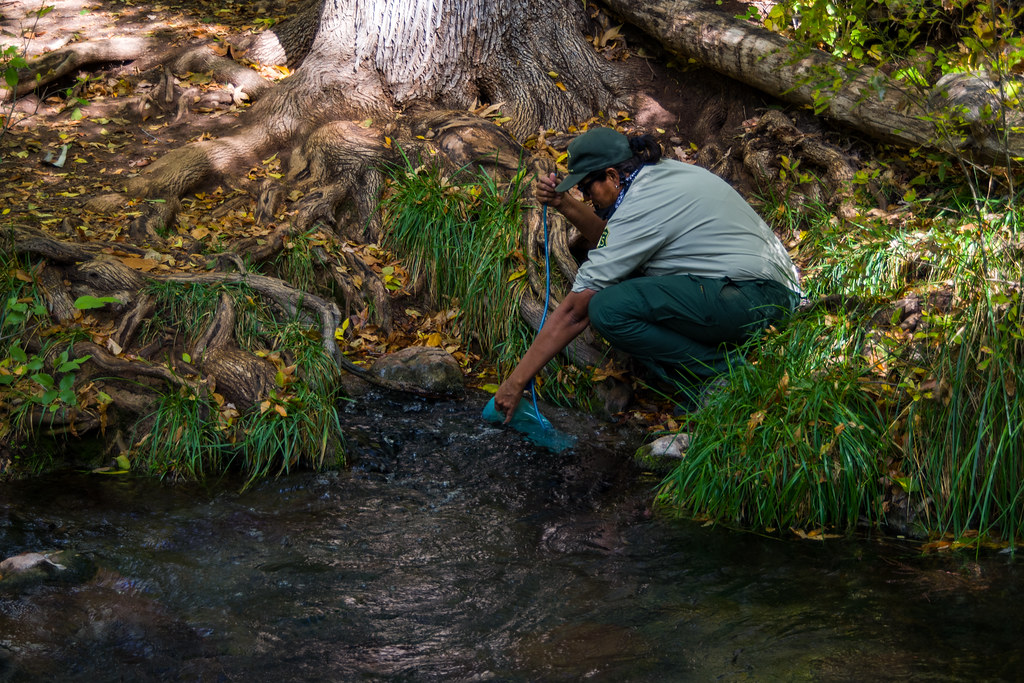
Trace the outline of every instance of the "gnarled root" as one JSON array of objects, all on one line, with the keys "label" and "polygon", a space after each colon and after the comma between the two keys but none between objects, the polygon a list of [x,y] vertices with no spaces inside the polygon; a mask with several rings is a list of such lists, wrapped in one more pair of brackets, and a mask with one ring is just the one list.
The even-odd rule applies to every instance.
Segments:
[{"label": "gnarled root", "polygon": [[[187,193],[236,172],[240,166],[249,166],[265,148],[265,142],[248,134],[240,134],[235,136],[193,143],[172,151],[147,168],[145,173],[128,182],[128,191],[131,196],[167,199],[177,199]],[[255,128],[251,133],[256,134]]]},{"label": "gnarled root", "polygon": [[317,128],[292,155],[289,179],[308,191],[299,204],[298,225],[303,228],[319,221],[335,224],[341,205],[350,199],[354,200],[357,211],[357,221],[339,227],[348,239],[375,242],[380,239],[380,223],[376,207],[384,181],[381,168],[394,160],[394,152],[386,146],[383,134],[351,121],[335,121]]},{"label": "gnarled root", "polygon": [[[298,289],[280,279],[248,272],[207,272],[158,275],[136,271],[108,254],[96,254],[95,246],[60,242],[31,231],[24,231],[31,239],[14,239],[17,228],[6,231],[16,252],[37,255],[52,255],[59,264],[44,267],[40,275],[49,307],[69,325],[81,316],[67,292],[117,298],[121,303],[106,305],[102,314],[116,316],[116,326],[103,346],[93,342],[77,342],[73,347],[74,358],[89,356],[78,382],[135,382],[157,393],[161,384],[186,389],[192,393],[216,391],[242,411],[265,398],[275,386],[276,367],[263,358],[239,348],[234,338],[235,319],[234,302],[229,294],[222,293],[214,317],[184,355],[183,350],[167,354],[166,364],[143,360],[147,356],[157,356],[162,344],[150,351],[132,349],[138,328],[154,311],[154,298],[144,293],[149,282],[170,282],[210,287],[243,284],[257,295],[273,302],[283,319],[308,317],[319,321],[323,350],[339,367],[383,388],[430,396],[429,392],[401,383],[377,378],[347,359],[337,347],[334,334],[342,319],[337,304]],[[390,323],[387,293],[379,279],[356,254],[341,250],[339,262],[352,271],[360,273],[365,288],[380,287],[370,295],[381,302],[381,310],[388,312],[384,322]],[[138,413],[141,404],[135,391],[131,403],[119,407],[121,412]],[[323,249],[318,249],[320,259],[331,259]],[[108,392],[117,401],[119,394]],[[171,321],[184,325],[189,321]]]},{"label": "gnarled root", "polygon": [[187,51],[173,62],[171,68],[176,73],[195,72],[193,73],[211,72],[217,82],[230,85],[233,90],[233,103],[238,104],[245,100],[255,101],[274,85],[252,69],[224,56],[217,55],[210,46],[202,46]]},{"label": "gnarled root", "polygon": [[213,380],[217,391],[241,410],[245,410],[267,396],[274,385],[275,367],[267,360],[238,348],[234,340],[234,330],[236,318],[232,298],[226,293],[222,293],[213,320],[193,346],[191,357],[200,367],[204,375]]},{"label": "gnarled root", "polygon": [[74,43],[62,49],[44,55],[18,72],[17,86],[13,92],[7,91],[7,96],[20,97],[43,85],[47,85],[77,72],[81,67],[93,64],[130,61],[137,59],[147,52],[158,48],[162,42],[157,38],[144,38],[122,37],[117,39]]},{"label": "gnarled root", "polygon": [[[837,206],[842,214],[853,212],[851,187],[855,171],[855,162],[840,150],[824,141],[819,135],[807,134],[798,129],[785,114],[777,110],[766,111],[745,136],[742,153],[744,166],[761,187],[776,187],[781,183],[787,184],[783,191],[799,201],[811,202],[829,206]],[[781,160],[783,156],[790,158],[790,177],[785,179],[781,172]],[[799,176],[808,172],[813,180],[802,181]],[[800,171],[794,170],[800,162]]]}]

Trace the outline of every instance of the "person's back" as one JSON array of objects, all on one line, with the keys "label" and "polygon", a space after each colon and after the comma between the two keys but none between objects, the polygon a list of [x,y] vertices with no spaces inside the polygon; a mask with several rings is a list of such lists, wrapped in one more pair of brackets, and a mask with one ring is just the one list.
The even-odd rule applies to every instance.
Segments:
[{"label": "person's back", "polygon": [[770,279],[798,292],[796,270],[780,242],[767,225],[730,185],[709,171],[673,160],[663,160],[640,170],[624,200],[610,220],[598,248],[591,251],[589,261],[582,266],[574,289],[584,288],[601,289],[621,280],[638,268],[648,277],[686,273],[705,277],[729,277],[737,280]]}]

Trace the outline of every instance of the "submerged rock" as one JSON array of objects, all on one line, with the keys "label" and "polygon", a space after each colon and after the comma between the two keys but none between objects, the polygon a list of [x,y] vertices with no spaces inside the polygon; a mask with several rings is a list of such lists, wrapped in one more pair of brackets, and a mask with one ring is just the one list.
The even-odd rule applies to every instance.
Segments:
[{"label": "submerged rock", "polygon": [[80,583],[90,579],[97,573],[97,567],[90,559],[81,554],[66,550],[46,553],[30,552],[10,557],[0,562],[0,592],[17,590],[43,583]]},{"label": "submerged rock", "polygon": [[381,379],[394,384],[409,387],[415,387],[425,393],[454,397],[463,395],[465,390],[463,374],[457,361],[448,353],[442,349],[433,347],[410,347],[387,355],[377,360],[371,368],[371,372]]},{"label": "submerged rock", "polygon": [[558,523],[548,525],[542,530],[540,547],[550,552],[563,553],[574,553],[594,551],[612,553],[621,552],[627,544],[615,520],[598,517],[575,517]]},{"label": "submerged rock", "polygon": [[602,416],[606,419],[614,419],[616,415],[624,411],[632,399],[633,391],[630,383],[613,377],[609,377],[603,381],[597,382],[594,386],[594,391],[600,402]]}]

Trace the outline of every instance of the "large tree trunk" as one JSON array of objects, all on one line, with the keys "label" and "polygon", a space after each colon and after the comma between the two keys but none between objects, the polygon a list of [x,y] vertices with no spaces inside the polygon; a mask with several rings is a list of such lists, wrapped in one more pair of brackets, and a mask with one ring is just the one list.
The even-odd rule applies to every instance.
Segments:
[{"label": "large tree trunk", "polygon": [[[361,110],[378,110],[387,105],[400,109],[416,102],[430,102],[443,108],[465,109],[476,101],[505,104],[513,133],[525,136],[541,126],[563,128],[612,105],[615,93],[622,93],[626,84],[613,67],[597,56],[583,38],[583,15],[578,3],[568,0],[550,0],[540,3],[523,0],[351,0],[347,2],[323,2],[318,32],[294,82],[316,90],[343,88],[343,99]],[[561,89],[549,72],[557,73]]]},{"label": "large tree trunk", "polygon": [[[851,69],[820,49],[800,50],[784,37],[716,11],[709,11],[701,0],[601,0],[611,11],[650,34],[672,53],[692,59],[766,93],[797,105],[823,106],[825,115],[875,138],[904,145],[936,147],[945,151],[974,155],[980,159],[1006,163],[1009,157],[1024,157],[1024,116],[1003,106],[998,85],[979,75],[952,75],[923,90],[895,80],[875,68]],[[832,91],[832,83],[838,75],[843,82]],[[986,105],[995,112],[995,116],[985,116]]]},{"label": "large tree trunk", "polygon": [[502,124],[521,139],[541,128],[565,129],[600,110],[611,110],[630,89],[628,71],[599,57],[584,38],[582,8],[572,0],[547,0],[541,4],[522,0],[322,0],[305,6],[289,27],[279,28],[272,39],[257,40],[254,55],[277,61],[285,54],[289,63],[302,62],[296,72],[253,106],[248,126],[235,136],[191,146],[168,156],[152,167],[150,176],[131,187],[133,193],[154,196],[179,196],[214,175],[225,174],[274,148],[281,148],[305,139],[316,127],[341,119],[357,120],[366,116],[387,119],[412,106],[426,104],[439,108],[464,110],[476,103],[494,103],[509,118]]}]

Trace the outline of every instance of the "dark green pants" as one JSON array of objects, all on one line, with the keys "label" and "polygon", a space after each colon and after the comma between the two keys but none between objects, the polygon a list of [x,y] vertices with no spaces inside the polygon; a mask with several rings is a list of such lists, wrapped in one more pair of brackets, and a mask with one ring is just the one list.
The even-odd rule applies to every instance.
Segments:
[{"label": "dark green pants", "polygon": [[666,379],[700,382],[726,371],[731,363],[740,362],[735,351],[736,347],[792,311],[798,302],[798,297],[786,287],[770,280],[734,281],[728,278],[707,278],[689,275],[633,278],[599,291],[591,299],[588,311],[591,324],[613,347],[628,353]]}]

